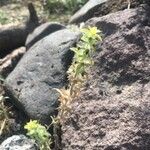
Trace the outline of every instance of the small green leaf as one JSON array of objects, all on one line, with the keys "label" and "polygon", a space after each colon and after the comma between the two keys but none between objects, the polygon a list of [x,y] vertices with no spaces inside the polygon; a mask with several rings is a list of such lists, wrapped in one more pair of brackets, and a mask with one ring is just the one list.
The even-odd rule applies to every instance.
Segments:
[{"label": "small green leaf", "polygon": [[40,124],[39,123],[37,120],[29,120],[31,121],[27,123],[24,127],[26,130],[27,128],[28,133],[27,131],[27,135],[34,139],[39,145],[41,150],[42,147],[46,148],[44,149],[48,149],[50,150],[50,147],[44,147],[47,145],[51,146],[49,145],[51,144],[50,141],[50,136],[51,136],[45,127],[46,126],[44,126]]}]

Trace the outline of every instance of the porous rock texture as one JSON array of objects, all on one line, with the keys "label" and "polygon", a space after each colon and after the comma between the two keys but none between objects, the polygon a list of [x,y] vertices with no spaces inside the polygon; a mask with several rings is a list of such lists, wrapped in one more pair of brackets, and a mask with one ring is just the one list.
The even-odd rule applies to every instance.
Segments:
[{"label": "porous rock texture", "polygon": [[97,52],[94,57],[95,64],[91,69],[89,75],[89,79],[86,84],[86,86],[82,91],[80,96],[76,99],[72,105],[72,112],[69,118],[62,126],[62,144],[63,150],[150,150],[150,74],[150,7],[144,5],[134,9],[126,10],[110,14],[103,17],[90,19],[87,24],[96,26],[103,31],[104,35],[103,42],[98,44]]},{"label": "porous rock texture", "polygon": [[75,44],[78,38],[79,34],[71,31],[68,29],[64,29],[59,31],[58,31],[51,34],[42,39],[29,49],[25,54],[16,67],[6,79],[5,85],[6,93],[12,98],[12,102],[21,110],[23,111],[32,119],[40,120],[43,123],[50,123],[50,116],[56,115],[58,104],[58,92],[53,88],[61,88],[66,85],[67,80],[66,75],[66,71],[71,62],[73,54],[69,49]]},{"label": "porous rock texture", "polygon": [[89,0],[83,7],[72,16],[69,22],[72,23],[76,23],[76,24],[87,21],[89,19],[95,16],[103,16],[113,12],[117,12],[117,11],[126,9],[130,6],[130,7],[130,8],[134,8],[140,5],[141,4],[146,4],[150,5],[150,1],[148,0],[130,0],[130,5],[129,4],[128,1],[129,0]]},{"label": "porous rock texture", "polygon": [[10,137],[3,142],[2,143],[0,146],[0,150],[38,150],[36,146],[35,142],[30,139],[29,140],[26,136],[22,135],[14,135]]}]

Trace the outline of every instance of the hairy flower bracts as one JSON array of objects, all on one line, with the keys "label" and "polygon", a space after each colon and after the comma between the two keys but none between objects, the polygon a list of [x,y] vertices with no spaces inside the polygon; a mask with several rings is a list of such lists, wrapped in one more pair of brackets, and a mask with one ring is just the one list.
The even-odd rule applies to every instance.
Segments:
[{"label": "hairy flower bracts", "polygon": [[0,95],[0,136],[5,133],[9,132],[11,124],[10,125],[9,116],[10,110],[8,109],[11,109],[7,107],[7,105],[6,107],[4,103],[5,101],[8,97],[3,97],[5,96]]},{"label": "hairy flower bracts", "polygon": [[81,29],[81,31],[82,35],[80,40],[76,47],[70,49],[74,52],[74,56],[73,61],[70,67],[67,72],[68,74],[69,85],[68,89],[57,89],[57,90],[60,94],[59,100],[60,102],[59,113],[58,118],[61,120],[63,120],[69,112],[71,109],[71,103],[74,98],[78,96],[85,82],[88,78],[88,75],[87,70],[88,70],[90,66],[94,64],[94,62],[92,58],[93,53],[96,51],[96,44],[97,42],[102,40],[101,36],[98,34],[102,33],[95,27],[87,27],[89,28]]}]

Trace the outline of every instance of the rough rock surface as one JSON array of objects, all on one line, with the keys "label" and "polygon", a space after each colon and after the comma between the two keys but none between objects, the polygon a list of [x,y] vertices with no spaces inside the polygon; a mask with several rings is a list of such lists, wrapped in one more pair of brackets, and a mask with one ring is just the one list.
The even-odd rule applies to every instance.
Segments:
[{"label": "rough rock surface", "polygon": [[[95,16],[103,16],[108,14],[112,12],[117,12],[117,11],[126,9],[128,6],[128,0],[89,0],[83,7],[72,16],[69,22],[72,23],[79,23],[84,22],[91,18]],[[148,0],[130,0],[131,2],[130,7],[133,8],[134,8],[141,4],[145,4],[146,3],[150,5],[150,1]]]},{"label": "rough rock surface", "polygon": [[56,113],[56,108],[58,104],[58,94],[54,88],[59,88],[63,87],[66,83],[66,71],[71,62],[72,58],[72,53],[69,49],[75,44],[78,38],[79,34],[71,31],[67,29],[64,29],[51,34],[42,39],[29,49],[12,72],[6,79],[5,87],[7,92],[13,99],[13,101],[17,107],[26,112],[28,116],[32,119],[36,119],[42,121],[40,122],[46,123],[50,121],[50,116]]},{"label": "rough rock surface", "polygon": [[37,150],[37,149],[34,142],[30,139],[29,140],[26,136],[22,135],[15,135],[11,137],[10,137],[3,142],[0,146],[0,150]]},{"label": "rough rock surface", "polygon": [[26,45],[25,43],[27,49],[28,49],[38,41],[45,37],[46,36],[52,33],[65,28],[66,27],[62,25],[57,23],[45,23],[43,24],[38,27],[34,29],[34,31],[29,34],[26,41]]},{"label": "rough rock surface", "polygon": [[104,38],[102,43],[98,45],[98,51],[94,57],[95,65],[91,68],[89,80],[81,93],[80,97],[72,104],[72,112],[70,117],[62,126],[62,145],[64,150],[150,150],[150,74],[150,7],[142,6],[136,9],[125,10],[102,17],[91,19],[87,24],[95,25],[99,28],[101,28],[104,34]]}]

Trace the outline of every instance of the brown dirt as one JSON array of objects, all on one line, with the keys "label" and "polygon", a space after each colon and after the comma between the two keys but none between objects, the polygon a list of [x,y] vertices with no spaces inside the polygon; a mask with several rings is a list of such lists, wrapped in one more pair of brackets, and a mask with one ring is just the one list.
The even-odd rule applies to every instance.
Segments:
[{"label": "brown dirt", "polygon": [[57,22],[64,23],[68,22],[68,20],[71,14],[64,13],[60,15],[61,14],[49,14],[48,10],[44,9],[43,5],[42,0],[13,0],[9,1],[9,0],[5,2],[5,5],[0,4],[0,17],[1,19],[1,14],[3,19],[4,17],[4,21],[3,21],[0,19],[0,27],[5,24],[9,25],[7,26],[18,25],[24,23],[27,19],[29,15],[28,13],[27,4],[30,2],[32,2],[34,5],[37,11],[37,13],[40,19],[45,22],[46,21]]},{"label": "brown dirt", "polygon": [[[43,7],[40,1],[38,0],[21,0],[17,1],[10,1],[10,2],[8,1],[5,5],[1,5],[0,8],[0,12],[3,13],[5,18],[6,18],[6,22],[3,24],[9,24],[9,26],[13,25],[17,25],[22,24],[26,21],[29,15],[28,9],[27,6],[28,3],[31,2],[33,3],[37,11],[38,16],[41,18],[42,18],[46,19],[46,15],[47,15],[43,8]],[[2,23],[0,23],[0,26],[2,26]]]}]

